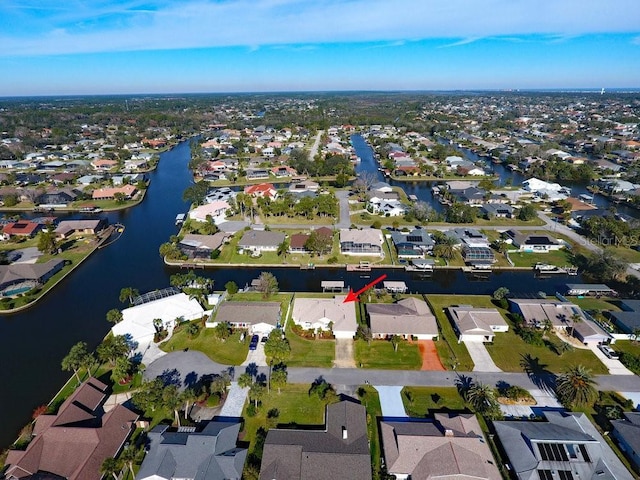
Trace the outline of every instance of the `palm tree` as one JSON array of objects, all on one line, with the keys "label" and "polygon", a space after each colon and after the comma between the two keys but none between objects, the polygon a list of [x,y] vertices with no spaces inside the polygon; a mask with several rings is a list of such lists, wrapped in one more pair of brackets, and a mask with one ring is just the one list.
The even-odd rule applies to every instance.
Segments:
[{"label": "palm tree", "polygon": [[134,297],[135,297],[139,296],[139,292],[137,289],[130,287],[126,287],[121,289],[119,299],[124,304],[127,300],[131,306],[132,306]]},{"label": "palm tree", "polygon": [[467,393],[467,400],[473,410],[482,415],[492,415],[498,408],[494,390],[491,386],[480,383],[476,383],[470,387]]},{"label": "palm tree", "polygon": [[135,475],[133,467],[134,463],[138,460],[139,454],[139,450],[135,446],[131,445],[124,449],[120,455],[119,458],[130,471],[131,473],[131,478],[135,478]]},{"label": "palm tree", "polygon": [[595,381],[590,370],[582,365],[578,365],[571,368],[566,372],[558,376],[556,383],[556,391],[561,401],[566,405],[571,407],[588,405],[594,402],[598,397],[598,392],[595,386]]},{"label": "palm tree", "polygon": [[118,475],[121,470],[120,462],[112,457],[107,457],[103,462],[100,468],[100,472],[104,475],[112,475],[115,480],[118,480]]},{"label": "palm tree", "polygon": [[574,333],[575,328],[575,324],[583,321],[583,317],[578,313],[574,313],[571,317],[571,330],[570,337],[572,337]]}]

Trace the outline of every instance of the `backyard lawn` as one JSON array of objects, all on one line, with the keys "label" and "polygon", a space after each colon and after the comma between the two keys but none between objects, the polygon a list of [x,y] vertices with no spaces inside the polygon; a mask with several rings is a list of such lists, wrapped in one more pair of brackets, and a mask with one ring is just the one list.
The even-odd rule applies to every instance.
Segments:
[{"label": "backyard lawn", "polygon": [[556,251],[552,251],[545,253],[534,253],[514,251],[509,251],[508,255],[515,267],[532,267],[536,265],[536,263],[543,263],[560,267],[568,266],[572,265],[571,257],[572,255],[570,251],[565,248]]},{"label": "backyard lawn", "polygon": [[395,351],[391,341],[385,340],[374,340],[369,344],[363,340],[355,340],[355,346],[354,353],[356,364],[362,368],[379,369],[393,369],[414,370],[421,369],[422,361],[418,345],[414,343],[413,344],[403,340],[398,345],[397,351]]},{"label": "backyard lawn", "polygon": [[404,387],[401,394],[402,399],[406,413],[411,417],[428,417],[431,410],[440,410],[444,408],[451,410],[465,410],[465,403],[455,387]]}]

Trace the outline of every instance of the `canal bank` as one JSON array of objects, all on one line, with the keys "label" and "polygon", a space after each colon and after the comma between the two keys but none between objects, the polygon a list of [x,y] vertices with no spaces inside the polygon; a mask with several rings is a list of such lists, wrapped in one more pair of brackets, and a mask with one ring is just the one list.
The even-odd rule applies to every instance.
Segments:
[{"label": "canal bank", "polygon": [[[144,292],[168,287],[170,274],[180,272],[180,268],[165,266],[158,252],[159,246],[176,233],[175,215],[188,211],[189,204],[181,199],[183,192],[193,181],[187,166],[190,157],[189,142],[184,142],[162,154],[158,167],[150,176],[151,181],[146,200],[135,208],[106,214],[110,223],[124,224],[125,232],[117,242],[97,251],[83,262],[82,266],[60,282],[52,293],[46,296],[31,309],[0,319],[0,364],[5,366],[0,399],[0,445],[7,446],[14,441],[20,428],[28,422],[34,409],[39,405],[47,403],[67,380],[70,374],[61,370],[60,361],[77,341],[86,341],[90,349],[94,349],[111,327],[104,318],[108,310],[126,306],[118,302],[121,287],[132,287]],[[535,293],[539,291],[551,294],[562,290],[567,282],[579,283],[579,277],[534,278],[533,272],[504,271],[475,275],[457,270],[439,270],[430,275],[396,269],[376,269],[376,273],[388,273],[390,280],[404,281],[411,292],[429,293],[490,294],[500,286],[509,286],[514,293]],[[345,285],[358,289],[370,281],[365,272],[348,272],[344,269],[299,270],[299,269],[264,267],[275,275],[282,291],[307,292],[321,291],[322,280],[344,280]],[[243,287],[259,276],[263,267],[220,267],[215,269],[199,270],[198,274],[215,279],[214,288],[220,290],[230,280]],[[419,194],[430,195],[423,186]]]}]

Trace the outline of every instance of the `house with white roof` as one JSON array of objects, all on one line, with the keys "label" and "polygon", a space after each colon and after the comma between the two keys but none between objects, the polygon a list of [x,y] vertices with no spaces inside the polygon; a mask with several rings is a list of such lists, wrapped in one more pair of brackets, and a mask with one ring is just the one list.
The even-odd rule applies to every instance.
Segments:
[{"label": "house with white roof", "polygon": [[452,321],[457,334],[459,342],[471,341],[476,342],[492,342],[496,332],[504,332],[508,331],[508,325],[497,309],[491,308],[479,308],[466,305],[462,305],[446,308],[447,312]]},{"label": "house with white roof", "polygon": [[207,222],[207,217],[210,216],[217,225],[224,222],[226,219],[226,212],[230,209],[230,205],[225,201],[218,200],[199,206],[189,212],[189,218],[195,221],[202,222]]}]

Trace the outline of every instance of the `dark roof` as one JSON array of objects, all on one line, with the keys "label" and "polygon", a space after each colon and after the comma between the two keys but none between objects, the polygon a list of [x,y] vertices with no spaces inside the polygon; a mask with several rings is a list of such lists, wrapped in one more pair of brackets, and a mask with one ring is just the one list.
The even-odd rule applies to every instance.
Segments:
[{"label": "dark roof", "polygon": [[636,452],[640,452],[640,412],[624,412],[624,419],[616,420],[611,421],[615,434],[622,439]]},{"label": "dark roof", "polygon": [[252,324],[265,323],[275,326],[277,326],[280,320],[280,314],[281,304],[278,302],[260,302],[224,301],[218,308],[215,320],[217,322],[224,322],[235,323],[239,322]]},{"label": "dark roof", "polygon": [[372,478],[365,409],[362,405],[347,400],[327,406],[325,430],[295,430],[273,429],[268,432],[264,447],[260,476],[261,479],[314,480],[338,480],[342,479],[367,480]]}]

